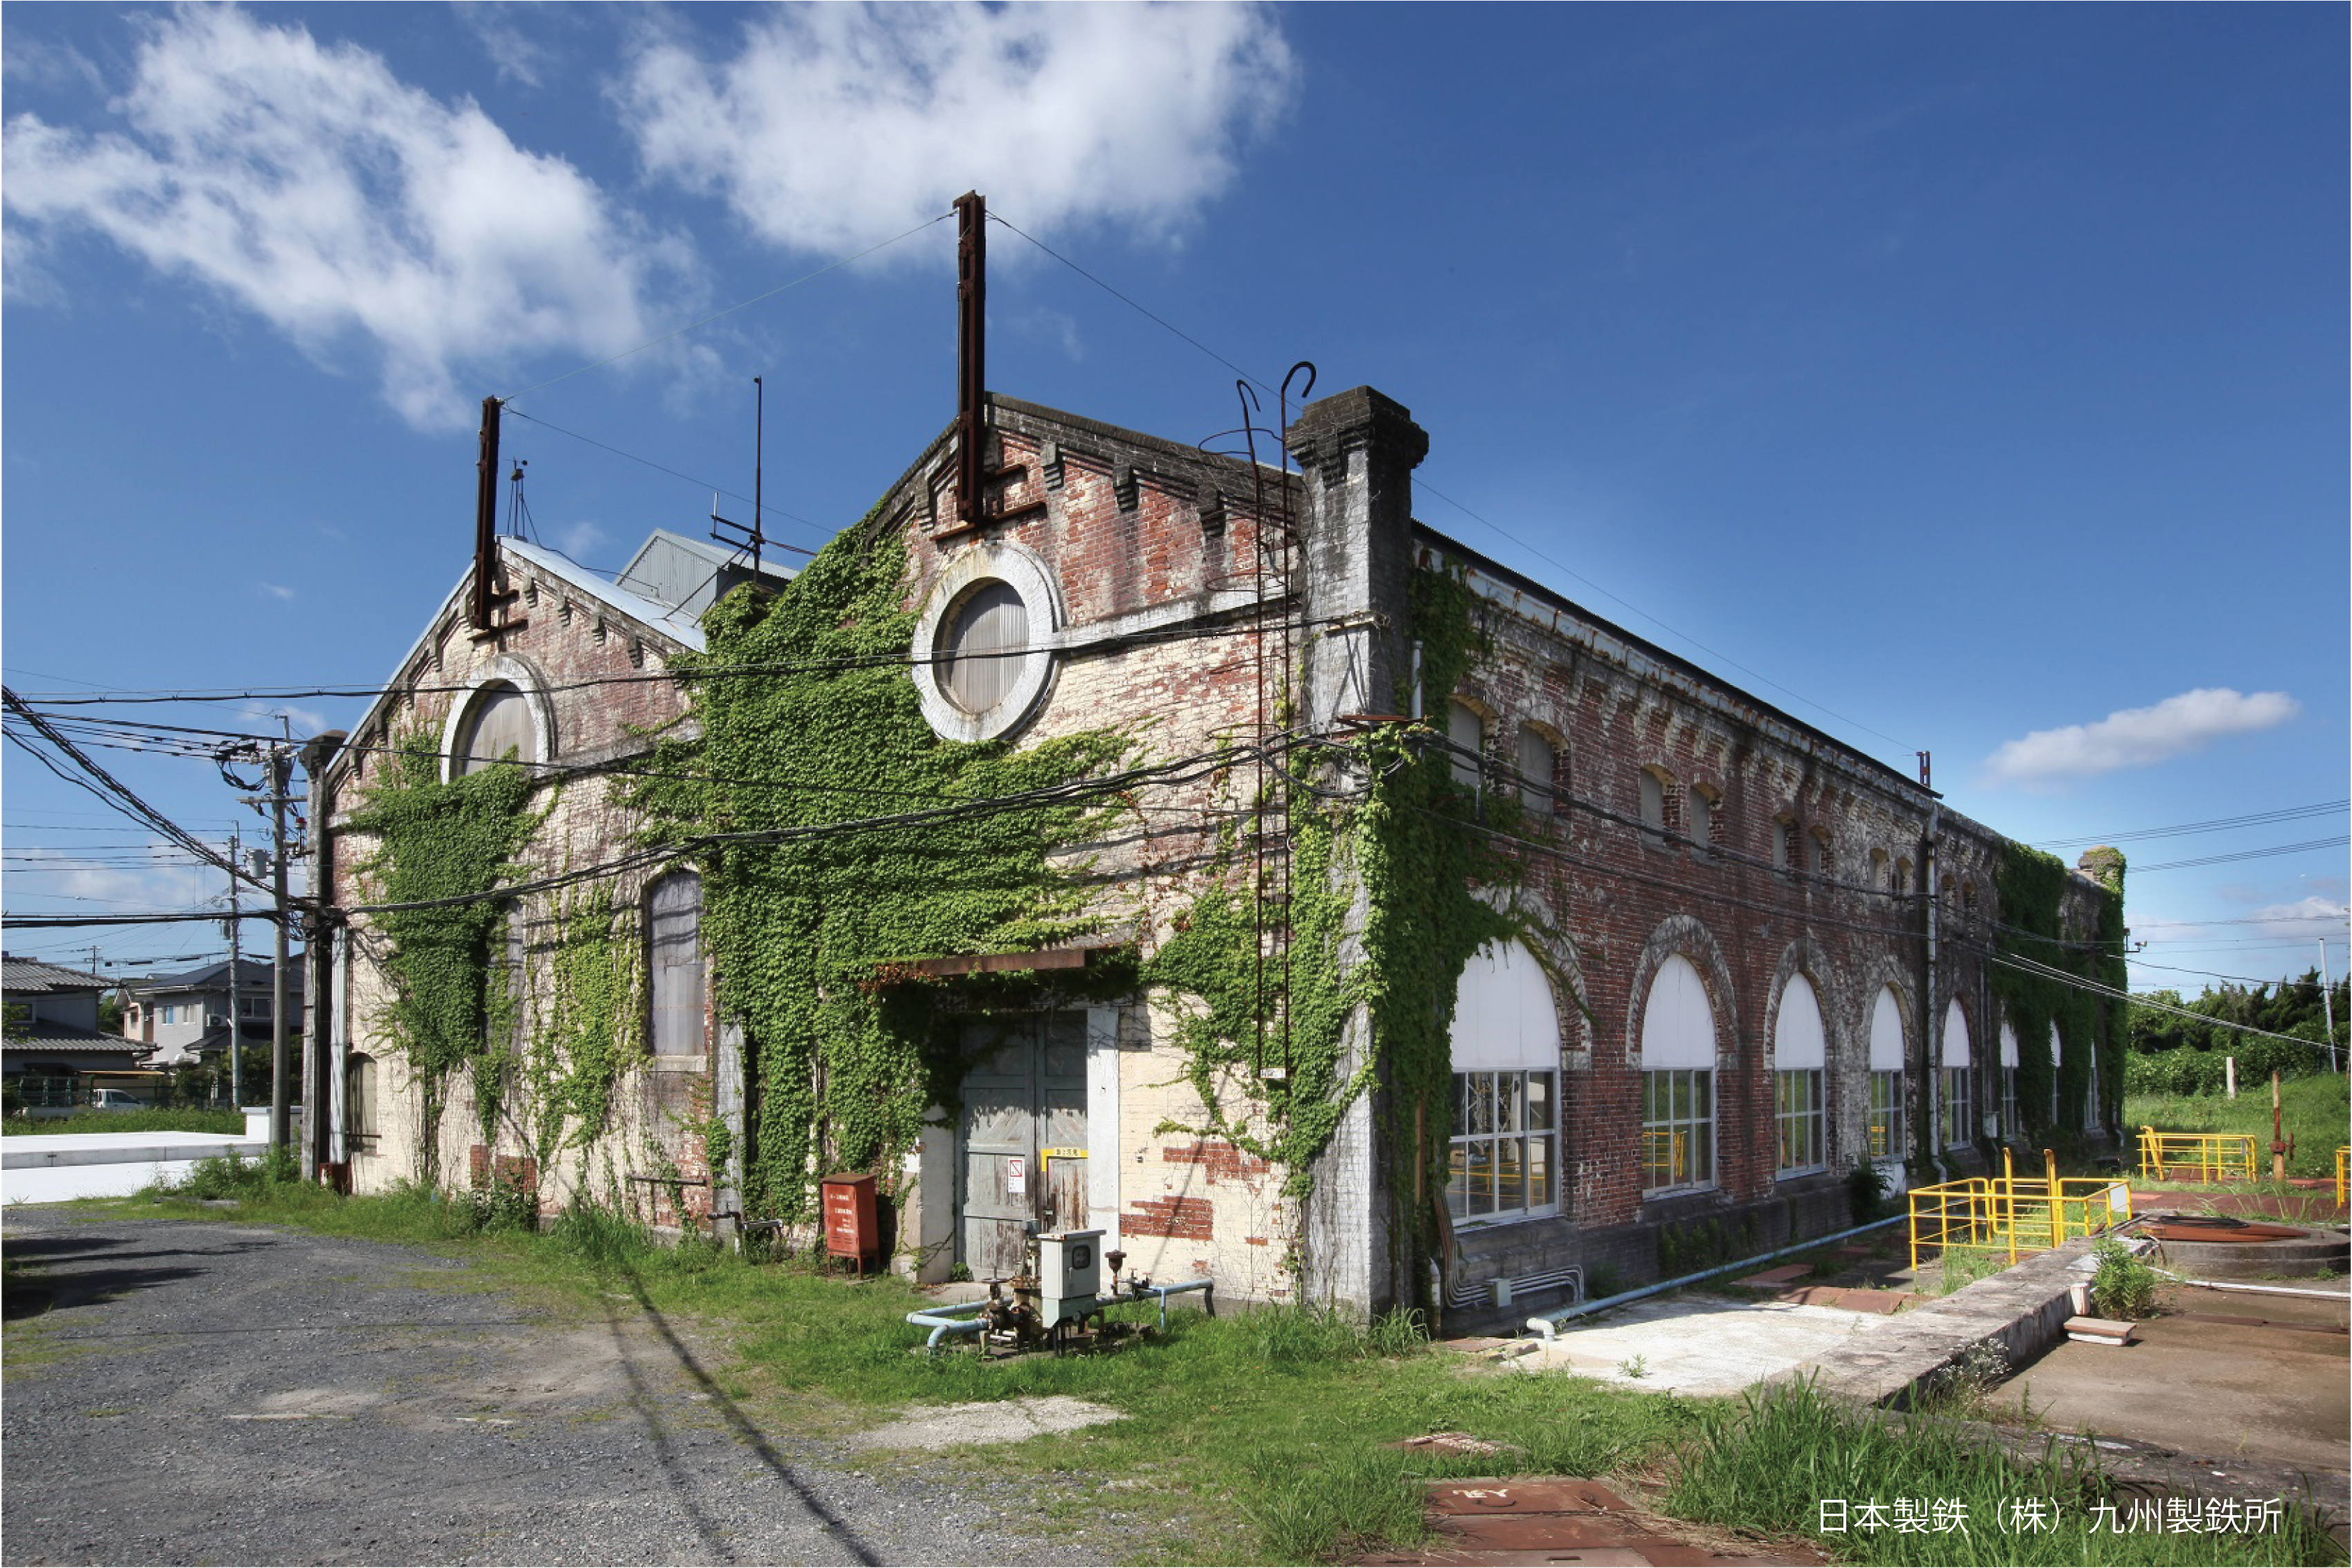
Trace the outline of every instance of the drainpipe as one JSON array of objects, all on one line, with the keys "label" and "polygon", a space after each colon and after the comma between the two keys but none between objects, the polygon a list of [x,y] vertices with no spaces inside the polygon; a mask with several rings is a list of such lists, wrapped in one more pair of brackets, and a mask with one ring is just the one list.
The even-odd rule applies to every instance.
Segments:
[{"label": "drainpipe", "polygon": [[1921,884],[1924,896],[1925,934],[1923,956],[1921,1038],[1926,1059],[1920,1100],[1927,1110],[1923,1128],[1914,1131],[1916,1141],[1924,1131],[1924,1151],[1939,1184],[1949,1179],[1949,1172],[1940,1158],[1940,1138],[1936,1117],[1940,1105],[1941,1016],[1937,1007],[1939,899],[1937,878],[1937,856],[1940,832],[1940,800],[1930,800],[1927,830],[1921,848]]}]

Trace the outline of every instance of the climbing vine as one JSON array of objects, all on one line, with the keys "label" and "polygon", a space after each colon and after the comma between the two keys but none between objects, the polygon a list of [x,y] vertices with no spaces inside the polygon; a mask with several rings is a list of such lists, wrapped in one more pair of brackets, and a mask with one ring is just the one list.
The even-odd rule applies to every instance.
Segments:
[{"label": "climbing vine", "polygon": [[[1259,963],[1259,925],[1249,892],[1226,881],[1198,897],[1144,970],[1145,978],[1181,997],[1175,1029],[1213,1132],[1287,1169],[1286,1193],[1301,1196],[1311,1187],[1313,1161],[1328,1145],[1350,1104],[1376,1085],[1386,1091],[1387,1137],[1400,1162],[1392,1226],[1400,1255],[1426,1246],[1436,1211],[1413,1194],[1444,1194],[1454,1099],[1450,1032],[1460,973],[1482,944],[1529,931],[1525,913],[1480,891],[1504,892],[1519,882],[1519,869],[1476,826],[1517,826],[1517,800],[1457,784],[1450,757],[1420,725],[1382,727],[1355,744],[1348,771],[1366,782],[1360,800],[1332,805],[1297,780],[1286,780],[1293,836],[1286,1018],[1269,1019],[1272,1044],[1258,1034],[1265,1003]],[[1473,620],[1474,597],[1455,576],[1422,570],[1412,579],[1412,639],[1420,645],[1422,689],[1443,702],[1486,645]],[[1360,1006],[1372,1021],[1370,1042],[1350,1042],[1347,1025]],[[1257,1070],[1272,1060],[1287,1072],[1270,1080]],[[1237,1110],[1228,1090],[1246,1090]]]},{"label": "climbing vine", "polygon": [[[2019,1041],[2019,1101],[2025,1114],[2040,1122],[2052,1102],[2052,1078],[2055,1070],[2061,1128],[2081,1115],[2095,1052],[2103,1096],[2120,1091],[2126,1024],[2125,1008],[2063,980],[2000,963],[1991,967],[1991,985]],[[2114,849],[2095,850],[2089,858],[2101,886],[2091,941],[2067,940],[2063,927],[2064,900],[2074,880],[2062,859],[2014,842],[2005,844],[1996,876],[2001,926],[1997,932],[1996,952],[2122,991],[2127,983],[2122,953],[2124,857]],[[2049,1045],[2052,1024],[2057,1026],[2063,1060],[2053,1065]]]},{"label": "climbing vine", "polygon": [[646,1045],[632,929],[614,909],[610,887],[597,886],[584,894],[557,903],[548,969],[551,987],[545,1016],[531,1032],[528,1068],[533,1090],[533,1141],[542,1166],[562,1146],[585,1146],[608,1127],[614,1089],[624,1073],[645,1059]]},{"label": "climbing vine", "polygon": [[382,902],[436,906],[388,910],[375,918],[388,943],[382,962],[393,988],[393,1003],[383,1022],[389,1042],[404,1056],[424,1097],[418,1175],[428,1182],[437,1178],[439,1127],[452,1073],[467,1071],[483,1128],[494,1125],[503,1097],[517,1002],[492,956],[504,947],[508,915],[498,900],[480,898],[520,871],[513,860],[544,816],[529,809],[534,781],[519,766],[502,763],[443,783],[432,740],[415,733],[397,742],[381,779],[367,791],[352,823],[357,831],[375,837],[375,848],[359,868]]},{"label": "climbing vine", "polygon": [[951,1103],[960,1068],[954,1018],[976,990],[929,983],[905,962],[924,956],[1036,949],[1087,930],[1084,866],[1059,863],[1120,806],[1053,801],[1004,805],[1108,770],[1131,750],[1118,731],[1096,730],[1016,751],[1002,740],[966,744],[940,739],[925,720],[904,663],[918,618],[905,608],[906,545],[876,531],[871,519],[839,536],[777,594],[739,588],[705,616],[706,653],[679,659],[699,736],[663,741],[653,773],[675,774],[628,793],[648,817],[650,841],[693,845],[704,876],[703,937],[713,962],[719,1007],[744,1030],[749,1122],[740,1159],[745,1211],[798,1219],[812,1211],[814,1177],[837,1168],[876,1170],[890,1186],[930,1103]]}]

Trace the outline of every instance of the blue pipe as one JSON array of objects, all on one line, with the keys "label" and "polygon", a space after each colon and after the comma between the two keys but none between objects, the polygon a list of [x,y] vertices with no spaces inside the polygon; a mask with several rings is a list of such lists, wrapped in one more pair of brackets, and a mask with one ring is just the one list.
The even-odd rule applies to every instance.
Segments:
[{"label": "blue pipe", "polygon": [[[989,1305],[985,1300],[952,1306],[929,1308],[906,1314],[905,1321],[910,1325],[930,1330],[925,1349],[934,1354],[944,1338],[951,1334],[978,1333],[985,1325],[979,1314]],[[1172,1295],[1196,1291],[1203,1292],[1205,1310],[1213,1318],[1213,1279],[1201,1279],[1171,1285],[1150,1285],[1125,1295],[1095,1298],[1091,1310],[1098,1310],[1125,1301],[1154,1297],[1158,1298],[1161,1330],[1167,1326],[1167,1299]]]}]

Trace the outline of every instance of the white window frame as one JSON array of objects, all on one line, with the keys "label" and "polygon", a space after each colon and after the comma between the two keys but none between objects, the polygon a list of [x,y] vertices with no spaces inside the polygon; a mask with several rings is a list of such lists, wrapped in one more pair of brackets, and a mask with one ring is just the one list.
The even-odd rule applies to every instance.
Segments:
[{"label": "white window frame", "polygon": [[[1696,963],[1679,952],[1669,957],[1654,975],[1644,1003],[1639,1047],[1643,1083],[1641,1158],[1644,1197],[1717,1186],[1715,1078],[1717,1054],[1713,1004]],[[1654,1157],[1663,1147],[1664,1159]]]},{"label": "white window frame", "polygon": [[[1447,1204],[1454,1224],[1465,1227],[1542,1218],[1560,1212],[1559,1016],[1549,980],[1524,944],[1512,941],[1483,946],[1464,967],[1450,1029],[1454,1119],[1448,1149]],[[1507,1184],[1516,1184],[1517,1203],[1505,1205]],[[1542,1176],[1541,1191],[1531,1191],[1538,1171]]]},{"label": "white window frame", "polygon": [[[1828,1168],[1826,1096],[1826,1026],[1815,991],[1809,979],[1801,973],[1789,978],[1775,1013],[1773,1044],[1776,1173],[1780,1176],[1804,1175]],[[1792,1143],[1801,1157],[1791,1160]]]}]

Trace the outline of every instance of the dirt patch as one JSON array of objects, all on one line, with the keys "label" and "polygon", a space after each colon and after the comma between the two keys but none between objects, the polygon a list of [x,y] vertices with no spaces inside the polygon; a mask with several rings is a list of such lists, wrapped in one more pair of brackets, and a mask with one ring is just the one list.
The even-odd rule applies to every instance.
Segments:
[{"label": "dirt patch", "polygon": [[1076,1430],[1125,1418],[1118,1410],[1068,1396],[1048,1396],[945,1405],[914,1411],[900,1419],[848,1438],[858,1447],[940,1449],[964,1445],[993,1445],[1021,1441],[1033,1436]]}]

